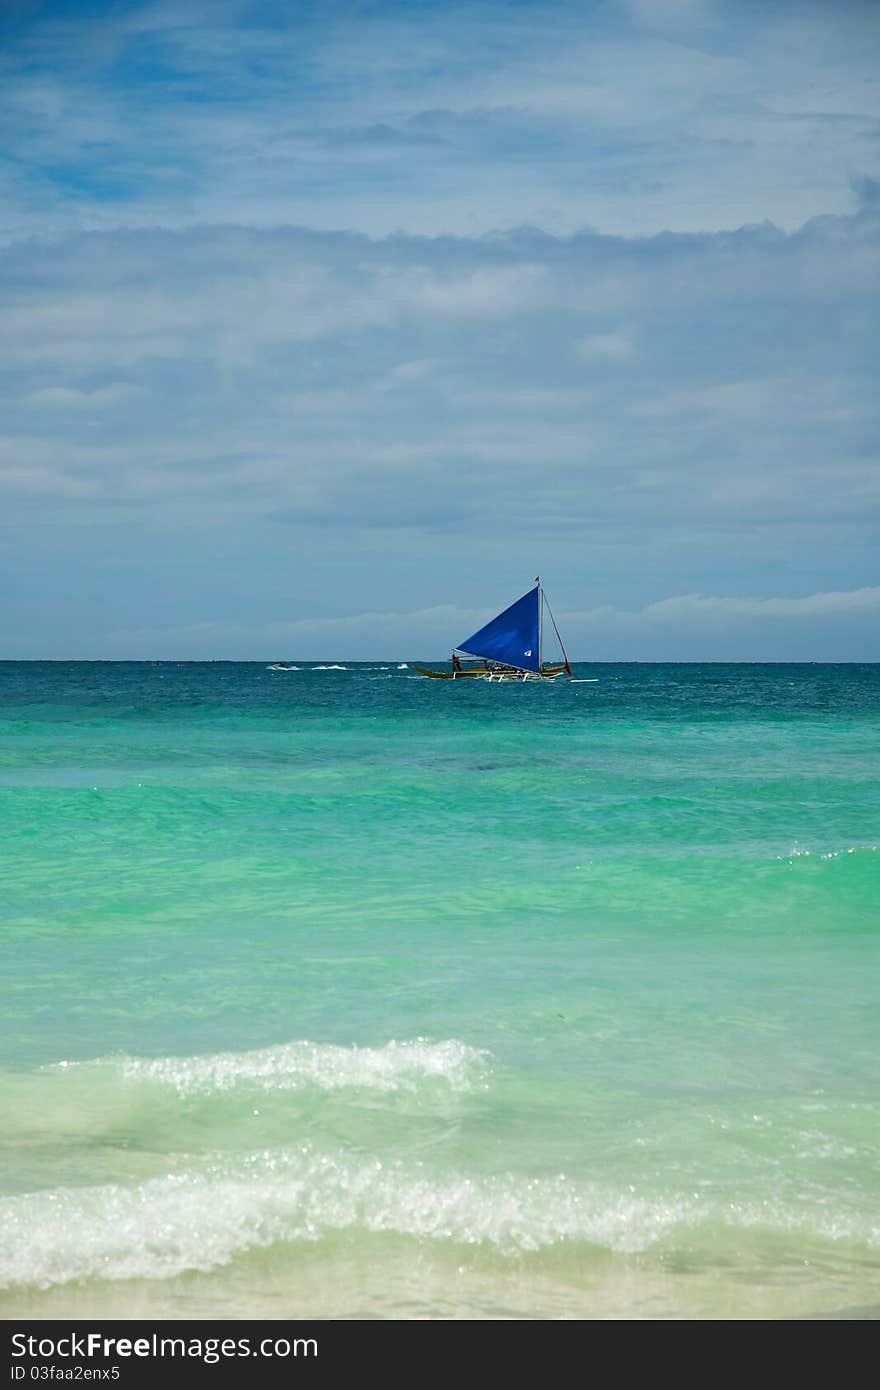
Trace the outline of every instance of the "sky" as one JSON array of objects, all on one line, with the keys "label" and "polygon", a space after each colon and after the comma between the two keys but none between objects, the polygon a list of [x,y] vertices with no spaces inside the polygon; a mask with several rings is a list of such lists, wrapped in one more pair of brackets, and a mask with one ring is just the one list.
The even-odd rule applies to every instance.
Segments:
[{"label": "sky", "polygon": [[375,0],[0,0],[0,659],[438,659],[541,576],[571,658],[581,660],[880,660],[880,392],[880,5],[874,0]]}]

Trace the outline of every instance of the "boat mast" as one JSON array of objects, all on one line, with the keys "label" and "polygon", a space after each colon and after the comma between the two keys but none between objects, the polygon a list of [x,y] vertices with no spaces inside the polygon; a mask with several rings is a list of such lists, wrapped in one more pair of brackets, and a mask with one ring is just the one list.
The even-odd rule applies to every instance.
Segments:
[{"label": "boat mast", "polygon": [[538,672],[540,673],[543,663],[542,657],[543,647],[542,637],[543,627],[543,591],[540,585],[540,577],[537,575],[535,581],[538,586],[539,601],[538,608]]},{"label": "boat mast", "polygon": [[547,607],[560,648],[564,658],[565,665],[565,669],[569,678],[573,678],[571,667],[553,614],[548,602]]}]

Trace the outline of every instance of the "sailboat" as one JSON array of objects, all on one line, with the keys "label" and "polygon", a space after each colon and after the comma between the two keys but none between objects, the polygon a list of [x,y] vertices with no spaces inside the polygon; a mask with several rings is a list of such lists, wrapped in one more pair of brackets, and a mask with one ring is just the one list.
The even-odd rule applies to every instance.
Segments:
[{"label": "sailboat", "polygon": [[[571,668],[557,627],[538,576],[535,586],[453,649],[453,670],[439,671],[416,665],[415,670],[432,679],[482,679],[487,681],[534,680],[554,679],[563,672],[572,677]],[[543,662],[543,641],[546,612],[549,617],[563,657],[562,664],[551,665]],[[461,664],[459,653],[467,657],[477,658],[480,664],[466,667]]]}]

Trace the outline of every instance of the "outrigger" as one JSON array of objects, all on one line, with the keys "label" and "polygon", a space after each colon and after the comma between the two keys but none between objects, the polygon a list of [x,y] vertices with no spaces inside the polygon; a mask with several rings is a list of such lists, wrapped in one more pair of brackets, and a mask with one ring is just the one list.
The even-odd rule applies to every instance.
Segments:
[{"label": "outrigger", "polygon": [[[416,665],[415,670],[432,679],[480,679],[492,682],[554,679],[564,672],[572,679],[571,668],[554,618],[538,578],[534,587],[453,650],[452,670],[440,671]],[[563,656],[562,664],[546,664],[542,658],[545,609],[549,617]],[[479,665],[462,666],[459,653],[479,660]]]}]

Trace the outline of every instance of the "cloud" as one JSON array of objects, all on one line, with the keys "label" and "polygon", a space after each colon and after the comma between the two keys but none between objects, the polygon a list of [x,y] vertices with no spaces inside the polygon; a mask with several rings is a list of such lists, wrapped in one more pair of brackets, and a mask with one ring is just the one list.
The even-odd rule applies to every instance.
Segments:
[{"label": "cloud", "polygon": [[[880,610],[880,587],[866,590],[790,598],[749,599],[692,595],[675,596],[630,612],[608,605],[589,610],[556,611],[561,631],[571,659],[595,662],[622,660],[804,660],[818,637],[828,640],[823,624],[829,618],[853,617],[858,622],[848,635],[865,634]],[[210,659],[222,654],[233,659],[256,660],[278,656],[303,660],[446,660],[451,647],[493,615],[492,608],[439,604],[427,608],[359,611],[333,616],[307,616],[282,620],[233,623],[220,616],[194,623],[149,627],[128,624],[106,634],[104,643],[111,654],[138,658],[158,654]],[[866,660],[876,655],[876,643],[857,654]]]},{"label": "cloud", "polygon": [[850,184],[861,206],[867,208],[877,210],[880,206],[880,179],[872,178],[863,174],[858,175],[852,174],[850,178]]},{"label": "cloud", "polygon": [[713,596],[694,593],[675,595],[630,610],[610,604],[588,609],[560,609],[556,614],[568,648],[577,658],[598,661],[817,661],[877,661],[880,656],[877,637],[880,612],[880,586],[867,586],[858,590],[810,593],[802,596]]},{"label": "cloud", "polygon": [[720,616],[725,617],[768,619],[802,619],[844,613],[858,613],[880,611],[880,587],[867,587],[849,592],[822,592],[799,598],[722,598],[691,594],[669,598],[646,606],[642,611],[642,616],[652,619],[679,621],[684,618],[710,621]]},{"label": "cloud", "polygon": [[36,408],[86,409],[112,407],[129,403],[141,393],[141,388],[122,382],[118,382],[90,390],[82,390],[65,387],[47,387],[27,393],[23,399],[23,405]]},{"label": "cloud", "polygon": [[504,602],[540,570],[590,645],[604,620],[605,650],[638,653],[697,631],[709,651],[713,624],[764,634],[789,616],[821,651],[865,650],[869,607],[767,613],[763,594],[844,594],[873,589],[880,494],[876,376],[880,246],[876,32],[869,7],[708,3],[405,5],[399,4],[131,3],[108,10],[37,2],[0,15],[8,151],[2,194],[0,409],[1,580],[12,597],[0,619],[6,651],[82,632],[106,650],[132,630],[246,645],[246,633],[280,634],[296,594],[297,620],[332,623],[350,614],[416,613]]},{"label": "cloud", "polygon": [[295,223],[368,232],[471,235],[528,222],[564,234],[589,226],[617,234],[648,235],[666,229],[700,232],[769,219],[790,230],[816,214],[851,210],[850,177],[876,178],[878,32],[871,5],[803,3],[764,7],[676,0],[584,6],[566,3],[420,6],[390,3],[363,8],[327,0],[319,7],[180,2],[173,5],[132,3],[109,13],[42,4],[6,21],[4,85],[6,143],[16,152],[7,174],[4,220],[7,235],[142,226],[181,228],[207,224],[274,226]]},{"label": "cloud", "polygon": [[7,287],[6,333],[0,347],[8,457],[104,484],[109,499],[199,499],[205,521],[241,505],[255,515],[406,526],[487,516],[508,535],[624,525],[642,529],[865,521],[877,508],[875,317],[869,306],[880,267],[880,223],[867,214],[810,225],[789,237],[762,226],[729,234],[632,240],[588,234],[559,239],[527,230],[488,238],[372,238],[298,230],[207,229],[186,233],[117,233],[72,237],[52,248],[25,242],[0,255],[0,284]]},{"label": "cloud", "polygon": [[634,360],[638,354],[633,338],[623,329],[611,332],[589,335],[576,340],[574,346],[575,353],[580,360],[590,364],[601,361],[624,363]]},{"label": "cloud", "polygon": [[468,610],[449,605],[440,605],[413,611],[367,611],[341,615],[234,624],[221,617],[192,624],[150,628],[124,628],[108,634],[107,640],[116,651],[176,651],[208,657],[220,650],[239,654],[240,659],[256,659],[275,652],[293,652],[323,660],[347,655],[346,660],[359,659],[351,653],[399,660],[424,648],[426,652],[445,650],[455,640],[448,635],[472,630],[488,615],[479,609]]}]

